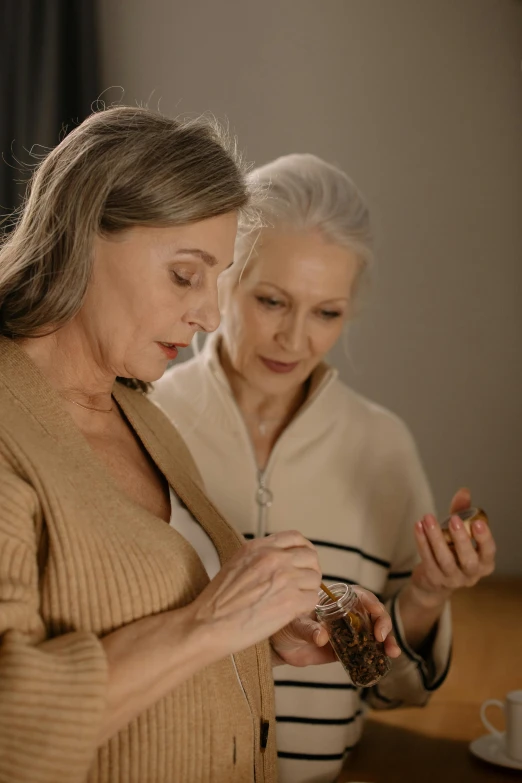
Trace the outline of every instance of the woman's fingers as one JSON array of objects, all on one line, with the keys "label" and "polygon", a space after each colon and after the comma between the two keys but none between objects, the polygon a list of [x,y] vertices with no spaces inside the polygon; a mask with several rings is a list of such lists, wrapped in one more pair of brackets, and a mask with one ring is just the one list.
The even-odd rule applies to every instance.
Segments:
[{"label": "woman's fingers", "polygon": [[422,519],[416,523],[414,530],[417,547],[424,569],[425,575],[433,585],[437,585],[441,574],[439,567],[432,550],[430,544]]},{"label": "woman's fingers", "polygon": [[[382,642],[388,639],[392,631],[392,622],[390,617],[384,606],[373,593],[356,585],[355,589],[364,607],[370,616],[373,623],[373,629],[374,635],[377,641]],[[391,649],[393,649],[393,643],[391,643]],[[400,653],[400,649],[399,651],[394,657]]]},{"label": "woman's fingers", "polygon": [[242,548],[234,557],[236,572],[244,572],[243,579],[250,578],[255,581],[261,579],[269,579],[278,582],[289,580],[289,585],[294,583],[295,578],[299,580],[299,585],[304,589],[313,588],[319,588],[321,573],[317,552],[313,546],[300,534],[294,531],[287,533],[277,534],[260,539],[255,539],[244,544]]},{"label": "woman's fingers", "polygon": [[402,651],[398,645],[394,636],[390,634],[386,638],[384,642],[384,649],[387,655],[391,658],[396,658],[400,656]]},{"label": "woman's fingers", "polygon": [[493,573],[495,566],[496,544],[494,538],[488,525],[483,520],[476,520],[472,525],[472,532],[478,546],[478,551],[481,568],[481,575],[486,576]]},{"label": "woman's fingers", "polygon": [[259,570],[281,588],[296,586],[302,590],[315,590],[314,600],[314,607],[317,602],[317,593],[320,587],[321,573],[317,554],[315,549],[303,546],[282,548],[270,542],[267,546],[258,548],[256,553],[259,560]]},{"label": "woman's fingers", "polygon": [[[367,612],[370,614],[371,618],[375,621],[384,616],[388,616],[384,606],[372,592],[356,584],[353,588],[357,594]],[[391,619],[390,621],[390,630],[391,628]]]},{"label": "woman's fingers", "polygon": [[454,545],[458,561],[457,566],[468,579],[472,579],[479,575],[480,567],[480,563],[478,554],[473,545],[470,537],[462,521],[458,515],[451,517],[449,529]]},{"label": "woman's fingers", "polygon": [[338,660],[330,644],[327,631],[315,618],[315,613],[299,617],[277,633],[271,639],[271,644],[274,651],[281,661],[297,666],[305,666],[332,662]]},{"label": "woman's fingers", "polygon": [[480,578],[493,572],[494,568],[496,546],[489,527],[481,519],[472,524],[473,537],[477,544],[476,548],[459,515],[454,514],[450,519],[449,530],[453,546],[449,546],[434,515],[427,515],[415,525],[415,535],[417,546],[422,562],[423,580],[432,590],[443,589],[456,589],[475,584]]},{"label": "woman's fingers", "polygon": [[252,541],[245,544],[225,565],[209,586],[208,590],[219,599],[222,605],[239,598],[254,605],[265,603],[273,597],[285,596],[286,600],[292,600],[292,596],[298,591],[309,592],[307,611],[315,605],[321,577],[317,554],[314,548],[308,545],[300,534],[286,534]]},{"label": "woman's fingers", "polygon": [[289,584],[296,581],[299,587],[306,590],[311,589],[318,590],[321,578],[321,572],[317,552],[314,546],[297,531],[289,531],[260,539],[256,539],[244,545],[245,555],[251,557],[253,561],[257,562],[259,570],[271,575],[274,581],[289,580]]},{"label": "woman's fingers", "polygon": [[[458,575],[459,568],[454,556],[448,546],[439,524],[436,519],[431,513],[424,517],[422,522],[424,531],[432,551],[436,563],[445,576],[450,579],[454,579]],[[450,529],[453,537],[454,531],[450,522]],[[454,517],[452,520],[458,518]]]},{"label": "woman's fingers", "polygon": [[293,635],[294,640],[298,643],[314,644],[318,647],[323,647],[328,643],[329,639],[328,634],[325,627],[315,619],[315,613],[309,615],[305,615],[298,618],[292,623],[287,636]]},{"label": "woman's fingers", "polygon": [[313,637],[313,642],[319,647],[323,647],[329,642],[329,638],[328,633],[326,629],[322,624],[316,623],[317,627],[315,630]]},{"label": "woman's fingers", "polygon": [[299,568],[314,569],[321,577],[321,571],[317,553],[315,549],[302,546],[297,546],[295,547],[289,547],[281,550],[277,550],[279,555],[283,557],[293,567],[299,569]]},{"label": "woman's fingers", "polygon": [[298,531],[294,530],[290,530],[269,535],[262,538],[254,539],[249,544],[255,547],[259,546],[261,547],[266,545],[273,546],[282,549],[286,549],[300,547],[308,548],[315,553],[316,550],[313,544]]}]

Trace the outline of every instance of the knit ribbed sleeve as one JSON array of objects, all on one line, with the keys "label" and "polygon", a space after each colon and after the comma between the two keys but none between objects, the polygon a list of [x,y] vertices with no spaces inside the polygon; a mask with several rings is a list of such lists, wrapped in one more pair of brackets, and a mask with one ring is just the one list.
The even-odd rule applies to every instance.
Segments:
[{"label": "knit ribbed sleeve", "polygon": [[[105,705],[107,678],[107,664],[102,645],[96,635],[88,632],[71,632],[47,641],[45,627],[39,612],[37,529],[39,513],[39,504],[34,489],[7,468],[0,466],[0,783],[83,783],[95,756]],[[60,607],[56,607],[56,615],[60,616]]]}]

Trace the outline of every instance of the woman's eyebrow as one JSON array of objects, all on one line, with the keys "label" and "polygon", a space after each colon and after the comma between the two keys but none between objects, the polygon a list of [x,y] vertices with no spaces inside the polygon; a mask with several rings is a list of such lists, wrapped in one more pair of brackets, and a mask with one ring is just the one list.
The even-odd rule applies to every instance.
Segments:
[{"label": "woman's eyebrow", "polygon": [[265,285],[270,286],[277,289],[283,294],[289,297],[289,293],[284,289],[274,283],[269,281],[259,280],[256,285]]},{"label": "woman's eyebrow", "polygon": [[[292,298],[292,295],[287,291],[285,289],[274,283],[269,281],[260,280],[256,285],[263,285],[270,286],[276,289],[286,296]],[[344,303],[349,301],[349,297],[337,297],[326,300],[327,299],[323,300],[319,303],[322,305],[338,303]]]},{"label": "woman's eyebrow", "polygon": [[189,255],[196,256],[202,259],[208,266],[213,267],[218,263],[217,259],[211,254],[203,250],[196,248],[184,248],[176,251],[176,255]]}]

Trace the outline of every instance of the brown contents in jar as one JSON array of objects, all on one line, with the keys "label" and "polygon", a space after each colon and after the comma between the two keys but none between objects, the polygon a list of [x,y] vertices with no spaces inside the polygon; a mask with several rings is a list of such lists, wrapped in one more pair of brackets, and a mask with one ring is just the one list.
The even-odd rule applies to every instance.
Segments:
[{"label": "brown contents in jar", "polygon": [[376,640],[372,631],[368,629],[357,615],[349,612],[341,618],[328,620],[328,628],[330,641],[334,650],[342,663],[349,673],[354,684],[365,687],[372,685],[389,672],[390,664],[385,652],[383,643]]}]

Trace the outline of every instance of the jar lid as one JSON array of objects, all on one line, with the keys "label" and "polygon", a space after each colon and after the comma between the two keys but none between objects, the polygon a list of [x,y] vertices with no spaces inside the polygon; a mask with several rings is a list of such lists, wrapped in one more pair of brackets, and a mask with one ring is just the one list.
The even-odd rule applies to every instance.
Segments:
[{"label": "jar lid", "polygon": [[351,605],[357,596],[355,591],[352,586],[345,583],[335,583],[328,586],[329,590],[339,599],[334,603],[331,599],[322,589],[318,591],[319,600],[315,610],[325,615],[337,611],[339,608],[346,609]]}]

